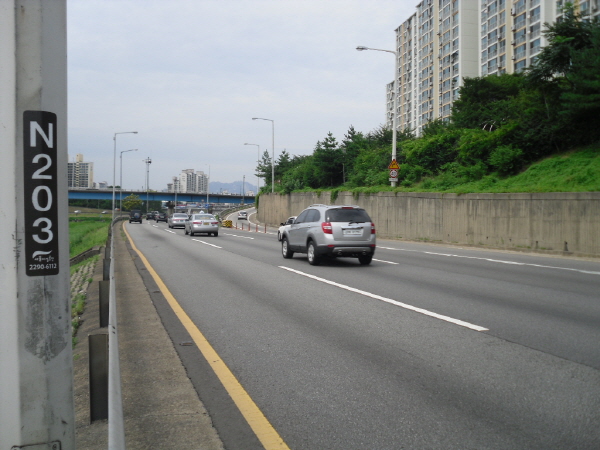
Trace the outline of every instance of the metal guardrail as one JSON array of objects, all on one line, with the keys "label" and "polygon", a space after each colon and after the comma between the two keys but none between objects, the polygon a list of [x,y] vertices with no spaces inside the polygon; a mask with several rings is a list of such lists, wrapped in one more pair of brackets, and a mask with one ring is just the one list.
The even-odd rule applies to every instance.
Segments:
[{"label": "metal guardrail", "polygon": [[121,384],[121,378],[119,358],[119,350],[116,303],[116,290],[114,272],[114,235],[112,226],[119,221],[114,221],[111,227],[110,260],[110,268],[109,315],[108,328],[109,344],[108,363],[109,367],[108,378],[108,450],[125,450],[125,438],[123,414]]}]

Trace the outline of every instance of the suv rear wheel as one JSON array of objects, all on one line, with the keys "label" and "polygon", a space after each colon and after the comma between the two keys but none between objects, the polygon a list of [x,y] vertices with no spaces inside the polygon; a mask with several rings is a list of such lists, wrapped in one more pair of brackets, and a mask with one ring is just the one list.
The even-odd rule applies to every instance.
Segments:
[{"label": "suv rear wheel", "polygon": [[307,255],[309,264],[313,265],[315,266],[320,264],[321,262],[321,257],[317,254],[315,245],[313,241],[312,240],[308,242]]},{"label": "suv rear wheel", "polygon": [[288,259],[292,258],[294,253],[294,252],[289,249],[289,243],[287,237],[283,237],[282,242],[282,254],[283,258]]},{"label": "suv rear wheel", "polygon": [[374,255],[363,255],[358,258],[361,265],[368,265],[371,263],[373,256]]}]

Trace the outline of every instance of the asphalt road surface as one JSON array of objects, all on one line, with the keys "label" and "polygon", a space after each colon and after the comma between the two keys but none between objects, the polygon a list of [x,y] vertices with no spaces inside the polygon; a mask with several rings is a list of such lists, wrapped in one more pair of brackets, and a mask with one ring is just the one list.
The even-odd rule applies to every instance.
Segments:
[{"label": "asphalt road surface", "polygon": [[[134,242],[172,294],[284,442],[290,449],[600,449],[600,262],[380,240],[371,266],[362,266],[354,259],[325,260],[321,266],[311,267],[303,254],[284,261],[276,235],[223,228],[217,237],[203,235],[185,236],[182,229],[170,230],[165,223],[125,224]],[[176,341],[189,339],[176,317],[155,302],[190,375],[227,449],[265,448],[198,350]]]}]

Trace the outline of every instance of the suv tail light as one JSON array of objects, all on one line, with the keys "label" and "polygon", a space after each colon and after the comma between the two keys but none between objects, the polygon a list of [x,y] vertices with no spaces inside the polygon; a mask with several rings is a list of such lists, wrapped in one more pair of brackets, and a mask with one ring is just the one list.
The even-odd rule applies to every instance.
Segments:
[{"label": "suv tail light", "polygon": [[376,231],[374,223],[371,223],[371,234],[376,234]]},{"label": "suv tail light", "polygon": [[328,234],[332,234],[332,226],[330,222],[323,222],[321,225],[323,233]]}]

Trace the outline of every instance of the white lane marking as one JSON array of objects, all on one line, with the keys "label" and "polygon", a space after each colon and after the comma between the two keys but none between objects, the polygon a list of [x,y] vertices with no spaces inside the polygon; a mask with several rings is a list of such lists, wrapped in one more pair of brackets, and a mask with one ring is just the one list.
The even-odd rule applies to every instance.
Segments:
[{"label": "white lane marking", "polygon": [[419,313],[445,321],[461,326],[477,331],[488,331],[488,329],[480,326],[439,314],[420,308],[400,302],[368,292],[357,289],[306,273],[290,268],[283,266],[279,266],[280,268],[321,282],[347,290],[353,292],[382,301]]},{"label": "white lane marking", "polygon": [[421,253],[437,256],[453,257],[486,261],[496,263],[513,265],[528,266],[549,269],[572,271],[587,274],[600,275],[600,271],[590,271],[578,269],[563,267],[551,266],[538,264],[515,262],[517,261],[500,260],[488,258],[453,254],[405,249],[391,248],[378,246],[379,249],[384,249],[398,251]]},{"label": "white lane marking", "polygon": [[222,247],[206,242],[201,240],[192,238],[193,241],[199,242],[204,244],[207,245],[217,248],[221,249]]},{"label": "white lane marking", "polygon": [[394,265],[398,265],[400,263],[388,261],[376,259],[373,259],[373,261],[374,261],[390,264]]},{"label": "white lane marking", "polygon": [[171,233],[176,234],[175,232],[169,229],[164,229],[164,231]]},{"label": "white lane marking", "polygon": [[249,239],[253,240],[254,238],[253,237],[241,236],[233,234],[227,233],[222,233],[229,236],[230,236],[242,238]]}]

